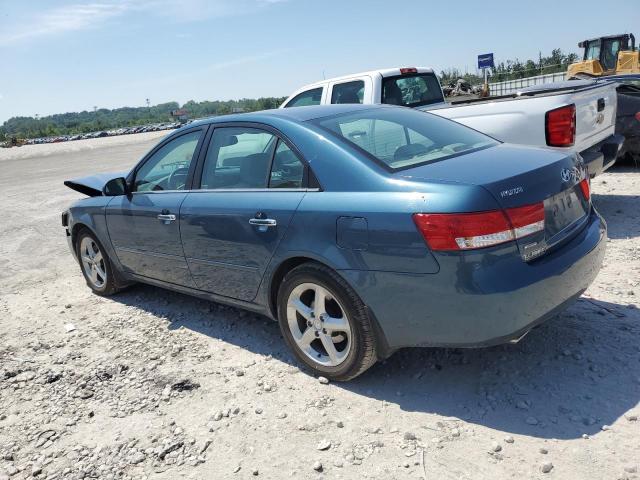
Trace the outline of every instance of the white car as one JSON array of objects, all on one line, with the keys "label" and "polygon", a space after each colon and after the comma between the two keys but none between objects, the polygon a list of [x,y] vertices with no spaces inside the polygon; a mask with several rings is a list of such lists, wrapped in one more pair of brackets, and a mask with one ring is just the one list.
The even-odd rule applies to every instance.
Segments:
[{"label": "white car", "polygon": [[555,83],[526,88],[516,94],[490,98],[457,101],[450,104],[445,101],[439,81],[433,70],[429,68],[406,67],[371,71],[329,79],[304,86],[287,98],[280,108],[340,103],[391,104],[420,109],[454,120],[505,142],[528,145],[549,147],[561,150],[575,151],[581,154],[592,177],[612,166],[624,141],[624,136],[615,134],[616,110],[617,97],[615,84],[611,82],[590,80]]}]

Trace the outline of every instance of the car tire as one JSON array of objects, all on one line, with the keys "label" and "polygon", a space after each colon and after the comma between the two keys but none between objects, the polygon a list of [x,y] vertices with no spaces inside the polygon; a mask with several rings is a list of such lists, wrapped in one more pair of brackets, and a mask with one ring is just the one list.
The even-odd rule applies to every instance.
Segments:
[{"label": "car tire", "polygon": [[91,231],[84,227],[78,234],[76,242],[76,252],[81,271],[89,288],[96,294],[102,296],[108,296],[118,292],[120,289],[118,286],[110,260],[103,246]]},{"label": "car tire", "polygon": [[[372,323],[366,307],[353,289],[337,273],[322,265],[315,263],[305,263],[293,269],[284,277],[278,292],[278,319],[282,334],[297,359],[314,373],[338,381],[346,381],[354,378],[364,372],[377,361],[376,340]],[[322,299],[322,305],[318,303],[316,299]]]}]

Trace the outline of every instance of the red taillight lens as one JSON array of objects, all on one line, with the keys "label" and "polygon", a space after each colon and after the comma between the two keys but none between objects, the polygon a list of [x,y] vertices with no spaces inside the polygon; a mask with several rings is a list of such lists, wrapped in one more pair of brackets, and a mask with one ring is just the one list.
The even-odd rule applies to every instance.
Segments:
[{"label": "red taillight lens", "polygon": [[590,199],[590,187],[588,179],[584,178],[579,184],[579,185],[584,196],[587,201]]},{"label": "red taillight lens", "polygon": [[640,122],[640,112],[637,112],[635,115],[636,120]]},{"label": "red taillight lens", "polygon": [[576,124],[576,113],[574,104],[546,112],[546,140],[548,146],[563,147],[572,146],[575,140]]},{"label": "red taillight lens", "polygon": [[544,204],[541,202],[536,204],[520,207],[508,209],[506,211],[507,216],[509,219],[513,228],[515,238],[521,238],[544,229],[544,222],[545,218],[544,209]]},{"label": "red taillight lens", "polygon": [[544,229],[544,207],[542,202],[537,204],[510,209],[484,212],[455,214],[429,214],[421,213],[413,215],[414,221],[430,248],[437,251],[450,251],[474,249],[488,247],[521,238]]},{"label": "red taillight lens", "polygon": [[413,67],[409,67],[405,68],[400,68],[400,72],[402,75],[409,74],[417,73],[417,68]]}]

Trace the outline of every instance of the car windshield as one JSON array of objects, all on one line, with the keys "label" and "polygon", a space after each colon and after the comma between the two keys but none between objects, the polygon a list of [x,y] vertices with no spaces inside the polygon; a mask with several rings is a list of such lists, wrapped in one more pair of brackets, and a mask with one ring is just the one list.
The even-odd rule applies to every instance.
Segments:
[{"label": "car windshield", "polygon": [[409,75],[407,74],[384,78],[382,84],[382,103],[409,107],[413,108],[438,103],[445,102],[439,81],[433,73],[418,73]]},{"label": "car windshield", "polygon": [[424,112],[410,109],[385,107],[387,108],[373,108],[355,112],[316,119],[312,122],[358,148],[393,170],[408,168],[420,164],[433,162],[499,144],[499,142],[481,133],[452,121]]}]

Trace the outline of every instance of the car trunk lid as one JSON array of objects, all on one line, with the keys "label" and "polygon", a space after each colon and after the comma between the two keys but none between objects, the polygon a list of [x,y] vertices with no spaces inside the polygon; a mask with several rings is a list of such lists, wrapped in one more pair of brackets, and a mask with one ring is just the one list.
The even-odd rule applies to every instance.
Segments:
[{"label": "car trunk lid", "polygon": [[498,146],[397,172],[398,176],[416,181],[443,181],[477,185],[483,187],[492,194],[500,208],[505,211],[529,205],[544,204],[544,230],[516,239],[517,244],[524,259],[529,260],[538,257],[555,245],[575,235],[590,211],[590,202],[579,183],[586,178],[583,162],[575,154],[503,144]]}]

